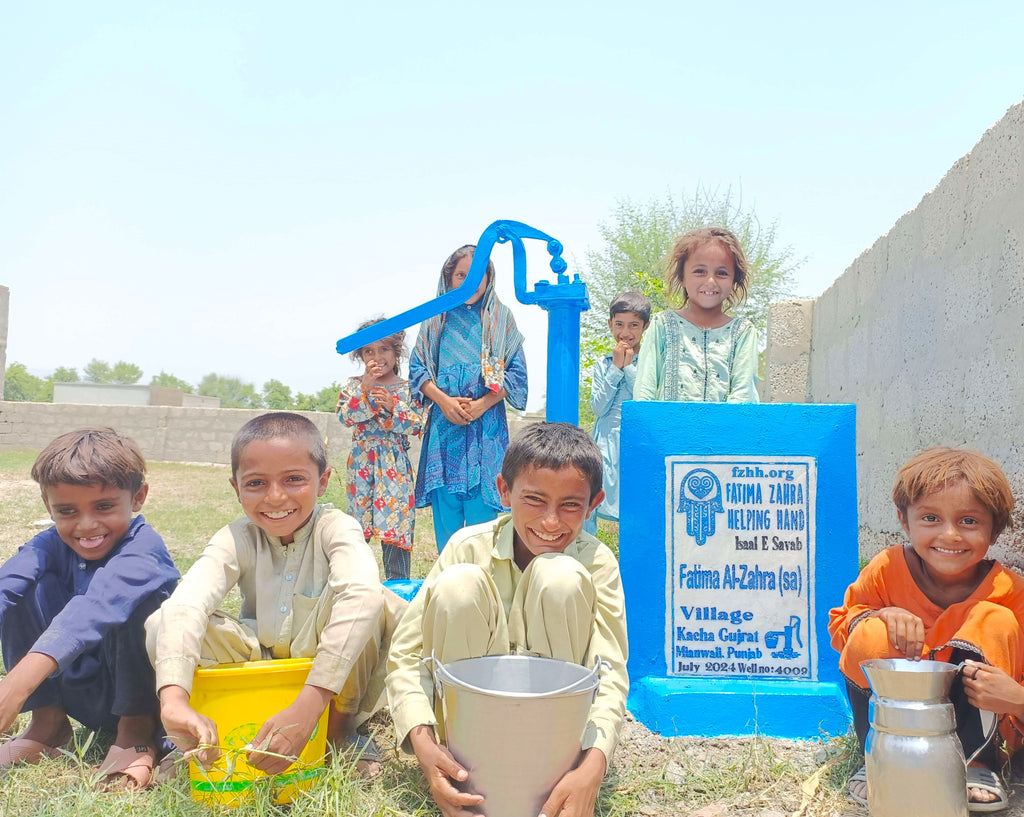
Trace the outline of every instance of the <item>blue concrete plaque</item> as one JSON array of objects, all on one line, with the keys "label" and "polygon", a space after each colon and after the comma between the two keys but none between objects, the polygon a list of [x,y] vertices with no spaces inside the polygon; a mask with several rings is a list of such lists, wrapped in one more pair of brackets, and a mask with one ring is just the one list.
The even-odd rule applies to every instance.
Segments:
[{"label": "blue concrete plaque", "polygon": [[855,441],[855,408],[851,405],[773,404],[759,405],[629,402],[623,406],[621,450],[620,563],[626,593],[630,651],[630,709],[647,727],[666,735],[763,735],[798,738],[845,733],[851,720],[843,681],[826,630],[828,609],[839,604],[858,567]]}]

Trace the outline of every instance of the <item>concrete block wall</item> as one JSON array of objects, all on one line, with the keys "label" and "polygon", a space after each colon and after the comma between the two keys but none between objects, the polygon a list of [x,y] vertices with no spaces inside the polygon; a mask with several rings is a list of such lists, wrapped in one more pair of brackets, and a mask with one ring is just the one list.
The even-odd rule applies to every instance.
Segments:
[{"label": "concrete block wall", "polygon": [[10,293],[8,287],[0,285],[0,402],[3,398],[3,392],[5,380],[6,365],[6,355],[8,331],[9,309],[9,299]]},{"label": "concrete block wall", "polygon": [[1018,531],[1003,535],[995,554],[1016,565],[1024,564],[1024,291],[1024,105],[1013,106],[920,202],[859,258],[814,304],[807,386],[811,402],[856,403],[860,540],[862,553],[869,556],[902,535],[889,497],[897,468],[918,450],[936,445],[974,448],[994,458],[1006,471],[1019,504],[1014,517]]},{"label": "concrete block wall", "polygon": [[[109,426],[134,439],[140,446],[147,460],[229,464],[230,446],[233,436],[244,423],[265,410],[178,407],[166,406],[126,406],[7,402],[0,400],[0,450],[40,450],[58,435],[77,428],[101,426]],[[351,431],[340,423],[335,414],[322,412],[297,412],[311,419],[325,437],[330,462],[334,468],[344,470],[351,446]],[[508,417],[510,437],[523,428],[544,418],[538,415],[517,416],[510,413]],[[420,438],[412,438],[409,454],[414,468],[419,460]]]},{"label": "concrete block wall", "polygon": [[[40,450],[59,434],[78,428],[107,425],[136,440],[147,460],[182,462],[230,463],[230,443],[237,430],[251,418],[265,412],[261,410],[188,408],[184,407],[29,403],[0,401],[0,450]],[[330,463],[336,468],[344,469],[351,444],[351,435],[334,414],[319,412],[298,412],[312,419],[327,440]]]},{"label": "concrete block wall", "polygon": [[811,329],[815,301],[811,299],[798,299],[771,304],[767,325],[767,342],[765,355],[767,363],[763,395],[764,402],[789,403],[799,403],[810,402],[808,393],[809,377]]}]

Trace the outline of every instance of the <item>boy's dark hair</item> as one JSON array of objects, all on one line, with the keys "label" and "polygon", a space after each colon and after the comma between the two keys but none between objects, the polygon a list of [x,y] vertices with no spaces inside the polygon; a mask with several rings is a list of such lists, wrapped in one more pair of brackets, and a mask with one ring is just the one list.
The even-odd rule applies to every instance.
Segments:
[{"label": "boy's dark hair", "polygon": [[[394,375],[400,375],[399,361],[408,356],[408,352],[405,346],[405,330],[403,329],[391,335],[383,337],[380,342],[390,345],[395,354],[395,363],[393,369]],[[385,321],[384,315],[366,320],[360,323],[356,330],[356,332]],[[354,363],[363,363],[362,353],[366,345],[352,351],[349,356]]]},{"label": "boy's dark hair", "polygon": [[640,292],[634,291],[627,291],[617,296],[611,303],[609,307],[609,317],[613,319],[615,315],[630,312],[637,314],[645,324],[649,324],[652,307],[650,300]]},{"label": "boy's dark hair", "polygon": [[510,487],[523,469],[530,466],[558,470],[566,466],[574,466],[590,484],[592,500],[602,489],[603,468],[601,452],[591,437],[578,426],[562,422],[544,422],[532,425],[520,432],[511,442],[505,454],[501,470],[502,477]]},{"label": "boy's dark hair", "polygon": [[231,465],[233,478],[237,473],[241,454],[247,445],[256,440],[267,440],[284,438],[301,440],[308,443],[310,457],[317,464],[320,474],[324,473],[328,467],[326,448],[323,438],[315,424],[306,417],[290,412],[272,412],[250,419],[236,434],[231,445]]},{"label": "boy's dark hair", "polygon": [[921,452],[910,460],[899,470],[892,495],[893,502],[905,517],[908,507],[928,495],[962,483],[968,487],[980,503],[991,512],[993,520],[992,537],[994,541],[1010,523],[1010,518],[1015,502],[1010,485],[999,465],[986,456],[970,450],[936,447]]},{"label": "boy's dark hair", "polygon": [[31,477],[43,489],[59,484],[112,486],[136,494],[145,481],[146,464],[138,445],[130,438],[121,435],[112,428],[86,428],[65,433],[57,437],[40,453],[31,469]]}]

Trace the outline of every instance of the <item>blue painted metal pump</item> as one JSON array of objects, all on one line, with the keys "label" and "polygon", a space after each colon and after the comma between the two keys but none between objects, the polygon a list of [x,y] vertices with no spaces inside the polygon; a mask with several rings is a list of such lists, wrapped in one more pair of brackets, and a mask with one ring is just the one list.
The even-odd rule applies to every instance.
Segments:
[{"label": "blue painted metal pump", "polygon": [[[339,354],[346,354],[396,332],[427,320],[464,303],[475,293],[482,279],[495,243],[511,243],[513,254],[513,276],[516,299],[521,303],[537,305],[548,312],[546,419],[577,424],[579,419],[580,331],[580,314],[590,308],[586,285],[576,273],[571,280],[566,273],[567,265],[562,257],[563,247],[556,239],[523,223],[499,219],[487,227],[481,235],[465,280],[460,286],[418,306],[338,340],[335,348]],[[539,280],[532,291],[527,289],[526,278],[527,259],[523,238],[545,241],[551,258],[550,267],[557,277],[556,283]]]}]

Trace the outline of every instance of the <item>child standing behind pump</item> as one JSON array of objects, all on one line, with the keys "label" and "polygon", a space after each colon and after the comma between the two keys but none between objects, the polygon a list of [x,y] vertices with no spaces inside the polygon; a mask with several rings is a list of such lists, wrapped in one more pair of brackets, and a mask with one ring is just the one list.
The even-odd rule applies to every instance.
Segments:
[{"label": "child standing behind pump", "polygon": [[590,404],[596,418],[592,436],[602,453],[604,499],[595,512],[588,518],[584,528],[588,533],[596,534],[598,516],[617,521],[618,515],[621,408],[623,402],[632,399],[637,368],[636,363],[642,337],[650,322],[651,304],[647,297],[638,292],[630,291],[617,296],[610,304],[608,325],[616,344],[611,353],[598,361],[593,370]]},{"label": "child standing behind pump", "polygon": [[[846,678],[856,732],[863,748],[868,729],[868,683],[860,665],[862,661],[879,658],[927,659],[966,664],[962,675],[955,681],[950,696],[956,710],[957,732],[967,756],[983,743],[979,708],[1000,714],[1000,740],[990,743],[967,773],[969,809],[989,812],[1007,807],[1007,793],[997,773],[1000,750],[1011,753],[1021,746],[1024,721],[1024,689],[1019,682],[1024,672],[1024,579],[985,555],[1009,522],[1014,501],[1008,481],[997,464],[983,455],[967,450],[932,448],[914,457],[900,469],[892,495],[900,522],[911,542],[888,548],[873,558],[846,592],[843,605],[830,611],[829,629],[834,647],[841,652],[840,669]],[[866,774],[863,766],[850,780],[850,797],[866,805]]]},{"label": "child standing behind pump", "polygon": [[[250,750],[246,762],[269,775],[281,774],[302,751],[326,706],[330,705],[327,740],[336,749],[353,748],[361,757],[356,768],[367,778],[380,772],[380,757],[372,741],[355,734],[355,727],[375,711],[382,693],[388,642],[405,602],[381,586],[377,564],[355,519],[316,500],[326,491],[330,475],[323,438],[311,420],[293,413],[277,412],[257,416],[242,427],[232,442],[232,484],[246,516],[219,530],[183,578],[175,592],[146,623],[148,647],[155,666],[161,717],[169,737],[183,750],[194,750],[197,761],[208,765],[219,757],[217,725],[191,707],[189,699],[196,666],[287,658],[314,658],[307,680],[294,702],[264,722],[250,744],[266,751]],[[242,597],[238,619],[216,610],[229,590],[237,584]]]},{"label": "child standing behind pump", "polygon": [[[388,694],[399,745],[415,754],[435,800],[444,815],[469,814],[483,802],[482,796],[459,791],[454,784],[467,781],[468,773],[437,740],[433,678],[421,659],[432,656],[442,663],[490,655],[531,654],[592,667],[597,655],[610,665],[589,712],[579,763],[556,784],[542,810],[547,816],[590,817],[620,733],[628,690],[625,606],[617,559],[606,546],[582,530],[584,520],[602,500],[600,451],[584,430],[566,423],[537,423],[520,432],[507,449],[496,486],[512,515],[459,531],[440,555],[397,629],[389,658]],[[509,757],[510,775],[514,774],[516,757]]]},{"label": "child standing behind pump", "polygon": [[683,308],[676,310],[665,310],[655,315],[639,355],[634,397],[639,400],[750,403],[760,402],[756,388],[758,361],[758,342],[756,329],[748,319],[730,316],[724,310],[741,304],[747,295],[748,264],[739,241],[733,233],[722,227],[709,227],[692,231],[677,239],[670,255],[665,277],[667,293],[683,295]]},{"label": "child standing behind pump", "polygon": [[0,680],[0,733],[10,727],[20,711],[32,712],[28,730],[0,745],[0,774],[17,763],[36,763],[45,757],[56,757],[74,741],[69,715],[90,729],[105,729],[116,736],[99,770],[108,785],[123,783],[126,787],[143,788],[150,784],[158,751],[158,709],[152,668],[146,656],[144,621],[173,591],[179,575],[161,537],[137,513],[148,495],[144,459],[135,442],[108,428],[73,431],[59,436],[40,453],[31,470],[54,526],[34,537],[0,567],[0,638],[7,675]]},{"label": "child standing behind pump", "polygon": [[[527,377],[523,340],[510,310],[496,296],[493,263],[489,261],[483,277],[475,292],[461,305],[422,323],[410,361],[410,379],[414,392],[422,396],[427,415],[415,489],[416,505],[431,507],[437,547],[440,553],[451,535],[463,527],[493,520],[503,510],[495,482],[509,438],[504,401],[519,410],[526,409]],[[437,291],[438,296],[461,286],[467,277],[476,247],[466,244],[452,253],[443,265]]]},{"label": "child standing behind pump", "polygon": [[[407,354],[404,345],[405,331],[401,331],[352,352],[351,358],[366,365],[363,376],[350,378],[342,387],[337,409],[338,418],[352,430],[352,447],[347,463],[348,493],[353,514],[362,524],[365,540],[380,539],[386,580],[409,579],[415,522],[414,477],[408,455],[409,437],[420,434],[422,406],[411,395],[408,381],[400,378],[399,360]],[[377,318],[360,323],[357,331],[382,322],[385,318]]]}]

